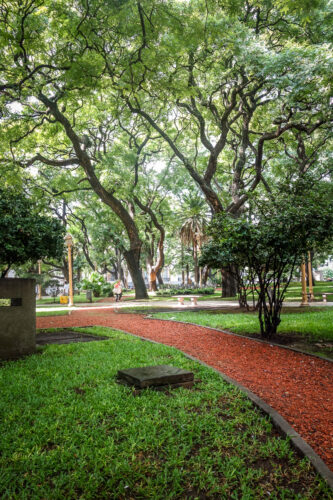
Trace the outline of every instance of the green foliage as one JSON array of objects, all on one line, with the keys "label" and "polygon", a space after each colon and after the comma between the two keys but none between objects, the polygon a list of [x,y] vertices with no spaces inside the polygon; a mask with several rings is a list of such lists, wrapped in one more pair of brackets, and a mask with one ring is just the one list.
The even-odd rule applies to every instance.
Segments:
[{"label": "green foliage", "polygon": [[307,191],[305,195],[299,194],[282,193],[273,202],[257,201],[252,206],[252,218],[245,215],[235,218],[224,214],[216,216],[209,231],[214,240],[204,248],[204,254],[200,262],[214,264],[217,268],[237,265],[243,268],[253,262],[253,265],[258,272],[265,265],[267,269],[280,264],[291,265],[295,257],[298,263],[306,251],[322,248],[325,244],[330,242],[333,236],[333,215],[331,186],[324,184],[315,191]]},{"label": "green foliage", "polygon": [[[210,0],[181,1],[145,0],[138,2],[119,0],[66,3],[62,0],[24,0],[20,2],[5,2],[0,13],[0,58],[2,62],[0,93],[1,128],[0,137],[1,168],[9,184],[19,185],[24,166],[30,187],[37,184],[52,197],[64,192],[65,201],[83,207],[95,176],[101,185],[94,188],[99,197],[103,187],[119,201],[113,207],[115,221],[99,224],[87,223],[89,233],[77,238],[91,268],[119,265],[114,246],[123,253],[131,247],[140,248],[143,262],[157,235],[145,215],[137,209],[132,213],[134,195],[150,206],[167,226],[173,224],[171,211],[165,210],[161,201],[168,187],[178,194],[188,182],[178,165],[187,169],[190,180],[203,191],[213,211],[243,207],[254,189],[262,193],[264,180],[272,189],[278,177],[300,176],[303,167],[317,172],[317,178],[325,178],[330,160],[329,132],[332,62],[330,49],[332,4],[318,0],[257,0],[253,2]],[[197,279],[197,247],[203,239],[205,231],[199,217],[183,225],[183,241],[191,241]],[[78,138],[88,137],[88,142],[80,144],[90,158],[94,175],[84,172],[87,166],[72,141],[73,135],[59,118],[61,113]],[[173,165],[167,174],[159,175],[151,166],[157,158],[157,163]],[[55,116],[41,98],[42,94],[57,103],[59,113]],[[166,265],[176,258],[170,253],[164,257]],[[164,246],[169,249],[175,245],[167,241]],[[170,230],[168,239],[174,238],[174,231]],[[136,241],[128,244],[134,233]]]},{"label": "green foliage", "polygon": [[252,218],[245,215],[236,218],[225,214],[220,214],[215,217],[211,225],[212,242],[204,248],[201,262],[218,268],[225,267],[237,278],[240,297],[246,300],[246,293],[242,295],[243,291],[249,286],[253,293],[254,301],[256,293],[262,334],[268,337],[275,333],[280,321],[280,313],[284,297],[295,267],[300,264],[306,252],[318,249],[331,242],[333,237],[333,223],[332,188],[325,183],[314,188],[305,190],[305,183],[298,187],[298,191],[291,193],[282,193],[272,201],[268,202],[258,200],[251,205]]},{"label": "green foliage", "polygon": [[33,262],[43,258],[53,258],[58,259],[62,256],[64,245],[63,237],[65,232],[59,220],[39,214],[39,209],[31,200],[24,195],[16,193],[10,189],[5,191],[0,189],[0,239],[2,243],[0,250],[0,268],[3,272],[14,264],[18,265],[23,264],[29,260]]},{"label": "green foliage", "polygon": [[113,284],[107,282],[105,278],[96,272],[95,272],[90,275],[89,279],[81,279],[81,290],[92,290],[94,297],[106,296],[111,297],[113,296]]}]

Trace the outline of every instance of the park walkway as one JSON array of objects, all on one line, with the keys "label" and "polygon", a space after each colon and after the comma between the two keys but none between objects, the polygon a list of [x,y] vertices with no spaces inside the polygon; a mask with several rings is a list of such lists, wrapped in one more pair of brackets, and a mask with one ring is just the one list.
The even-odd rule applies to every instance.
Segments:
[{"label": "park walkway", "polygon": [[37,317],[37,328],[88,326],[97,325],[115,328],[147,338],[179,349],[199,359],[242,384],[260,397],[281,414],[312,447],[328,466],[333,470],[333,363],[278,347],[199,326],[146,318],[142,315],[120,313],[110,308],[94,308],[90,310],[73,311],[70,316]]}]

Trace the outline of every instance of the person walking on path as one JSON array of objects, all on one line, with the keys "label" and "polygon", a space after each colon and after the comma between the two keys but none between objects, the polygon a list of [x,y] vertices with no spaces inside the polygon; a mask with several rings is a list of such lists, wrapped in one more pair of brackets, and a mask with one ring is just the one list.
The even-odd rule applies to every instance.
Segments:
[{"label": "person walking on path", "polygon": [[114,292],[116,298],[116,302],[120,301],[121,300],[122,292],[122,288],[121,281],[117,281],[114,286],[113,292]]}]

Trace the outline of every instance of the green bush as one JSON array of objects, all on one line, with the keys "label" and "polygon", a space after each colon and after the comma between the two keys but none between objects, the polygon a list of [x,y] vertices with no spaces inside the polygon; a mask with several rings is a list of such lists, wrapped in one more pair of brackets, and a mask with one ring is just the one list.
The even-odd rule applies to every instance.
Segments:
[{"label": "green bush", "polygon": [[85,279],[81,280],[81,290],[92,290],[94,297],[98,297],[102,296],[113,297],[113,284],[106,281],[104,277],[95,272],[91,274],[89,279]]}]

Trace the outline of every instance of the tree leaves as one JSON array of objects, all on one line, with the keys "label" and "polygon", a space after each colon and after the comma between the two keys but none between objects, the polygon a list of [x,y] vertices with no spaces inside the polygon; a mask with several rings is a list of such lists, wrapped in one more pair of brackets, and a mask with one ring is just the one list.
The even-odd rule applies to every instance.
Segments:
[{"label": "tree leaves", "polygon": [[16,193],[11,190],[4,191],[0,189],[0,236],[2,243],[0,250],[0,268],[4,271],[8,269],[12,264],[23,264],[29,260],[35,261],[46,257],[53,258],[61,258],[64,246],[63,236],[65,231],[60,222],[56,219],[44,216],[39,214],[31,201],[24,195]]}]

